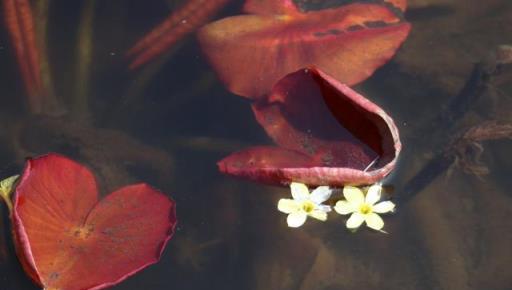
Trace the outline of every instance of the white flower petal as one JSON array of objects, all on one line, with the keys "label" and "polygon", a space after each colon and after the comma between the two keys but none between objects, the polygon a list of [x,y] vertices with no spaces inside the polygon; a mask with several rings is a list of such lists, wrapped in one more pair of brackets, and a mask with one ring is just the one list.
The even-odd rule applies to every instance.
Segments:
[{"label": "white flower petal", "polygon": [[355,211],[354,207],[349,203],[347,201],[341,200],[343,201],[338,201],[335,206],[334,209],[336,212],[342,215],[346,215],[351,213]]},{"label": "white flower petal", "polygon": [[277,206],[279,211],[289,214],[290,213],[295,212],[300,210],[300,206],[299,203],[294,200],[290,199],[280,199]]},{"label": "white flower petal", "polygon": [[319,210],[313,210],[313,211],[309,213],[309,217],[310,216],[314,218],[322,221],[326,221],[327,219],[327,213],[325,211]]},{"label": "white flower petal", "polygon": [[366,215],[365,219],[367,226],[371,228],[379,231],[383,228],[384,224],[383,220],[382,219],[378,214],[374,213],[369,213],[371,214]]},{"label": "white flower petal", "polygon": [[331,212],[332,208],[331,210],[331,206],[327,205],[317,205],[315,208],[315,210],[320,210],[326,212],[326,213]]},{"label": "white flower petal", "polygon": [[375,184],[371,186],[370,186],[367,192],[365,202],[371,205],[372,205],[379,201],[381,197],[382,186],[379,184]]},{"label": "white flower petal", "polygon": [[331,190],[329,186],[320,186],[316,188],[316,189],[312,191],[310,196],[310,200],[317,204],[320,204],[329,199],[332,193],[332,188]]},{"label": "white flower petal", "polygon": [[362,191],[359,188],[350,186],[346,186],[343,188],[343,192],[344,196],[348,202],[354,206],[358,206],[364,202],[364,195]]},{"label": "white flower petal", "polygon": [[372,210],[377,213],[384,213],[393,212],[395,208],[395,204],[393,202],[389,201],[383,201],[373,206]]},{"label": "white flower petal", "polygon": [[308,199],[310,195],[309,192],[308,188],[305,184],[292,182],[290,185],[291,192],[292,196],[295,200],[300,201]]},{"label": "white flower petal", "polygon": [[301,226],[305,223],[307,216],[307,214],[303,212],[292,212],[294,213],[290,213],[287,218],[287,223],[289,227],[293,227],[296,228]]},{"label": "white flower petal", "polygon": [[346,223],[346,227],[350,229],[355,229],[359,227],[365,220],[365,216],[359,213],[355,212],[356,213],[353,213],[347,221]]}]

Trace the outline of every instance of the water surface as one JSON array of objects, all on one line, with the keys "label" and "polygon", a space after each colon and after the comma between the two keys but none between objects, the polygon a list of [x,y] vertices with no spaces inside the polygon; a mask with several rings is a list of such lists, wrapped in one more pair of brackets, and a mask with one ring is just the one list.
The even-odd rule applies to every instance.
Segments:
[{"label": "water surface", "polygon": [[[5,28],[0,30],[0,139],[0,174],[6,177],[21,171],[24,158],[53,151],[67,155],[88,165],[97,175],[104,194],[120,186],[139,181],[148,182],[172,196],[177,202],[179,225],[160,262],[112,289],[300,289],[304,290],[379,289],[509,289],[512,284],[510,265],[512,261],[512,198],[508,171],[512,168],[511,141],[505,138],[482,143],[484,150],[476,161],[473,147],[447,170],[441,169],[437,178],[399,203],[396,215],[385,217],[387,235],[362,229],[353,235],[344,228],[344,217],[332,214],[327,222],[308,221],[301,229],[288,229],[283,215],[276,210],[277,201],[289,194],[289,189],[265,186],[220,175],[215,163],[235,150],[271,142],[256,122],[247,100],[229,93],[216,78],[193,36],[189,36],[154,63],[139,71],[129,71],[124,53],[141,36],[168,15],[179,1],[96,1],[92,23],[93,35],[91,48],[90,79],[80,77],[79,30],[80,19],[88,1],[50,1],[47,45],[55,95],[64,105],[51,117],[34,116],[26,110],[26,96]],[[411,34],[393,60],[356,88],[393,116],[400,130],[404,150],[397,169],[385,182],[394,188],[393,194],[399,202],[405,184],[434,157],[444,150],[456,133],[488,121],[511,124],[512,74],[509,70],[492,80],[476,104],[455,124],[429,124],[466,82],[474,64],[486,58],[498,44],[512,44],[512,3],[507,0],[410,0],[406,18],[414,25]],[[23,272],[15,256],[10,236],[7,212],[4,206],[0,254],[0,289],[37,290]],[[216,18],[238,13],[242,1],[233,1]],[[309,1],[318,8],[347,2],[346,1]],[[468,165],[481,165],[487,172],[471,170]],[[85,109],[78,96],[83,96],[89,104]],[[447,127],[455,128],[450,134],[443,134]],[[470,163],[460,162],[466,156]]]}]

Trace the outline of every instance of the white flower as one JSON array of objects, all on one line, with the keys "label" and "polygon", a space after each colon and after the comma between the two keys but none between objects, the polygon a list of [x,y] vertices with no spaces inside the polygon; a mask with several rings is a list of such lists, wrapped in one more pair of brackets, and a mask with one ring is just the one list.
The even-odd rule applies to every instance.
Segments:
[{"label": "white flower", "polygon": [[293,199],[281,199],[278,203],[278,210],[284,213],[288,214],[287,223],[289,227],[299,227],[304,224],[308,216],[312,217],[319,220],[324,221],[327,219],[327,212],[331,212],[331,207],[327,205],[323,205],[322,203],[330,198],[332,191],[328,186],[321,186],[313,190],[310,195],[308,188],[305,184],[292,182],[290,185],[291,192]]},{"label": "white flower", "polygon": [[383,220],[378,214],[393,212],[395,207],[394,203],[390,201],[385,201],[377,203],[381,197],[382,186],[379,184],[375,184],[369,187],[365,196],[362,190],[356,187],[349,186],[343,187],[343,193],[346,200],[338,201],[334,208],[336,212],[343,215],[352,214],[346,223],[347,228],[352,229],[356,229],[361,226],[364,221],[368,227],[378,231],[382,231],[384,224]]}]

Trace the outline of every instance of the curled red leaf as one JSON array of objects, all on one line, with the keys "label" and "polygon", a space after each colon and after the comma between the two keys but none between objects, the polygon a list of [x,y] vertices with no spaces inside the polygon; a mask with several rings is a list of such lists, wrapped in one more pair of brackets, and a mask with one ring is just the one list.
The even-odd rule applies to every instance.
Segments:
[{"label": "curled red leaf", "polygon": [[282,79],[274,87],[268,97],[259,99],[253,103],[253,110],[258,121],[278,146],[255,147],[232,154],[218,163],[220,170],[225,173],[267,183],[285,185],[291,182],[301,182],[312,186],[325,185],[339,186],[349,184],[365,184],[374,183],[382,179],[394,168],[401,146],[397,129],[392,119],[378,106],[325,73],[315,68],[298,70]]}]

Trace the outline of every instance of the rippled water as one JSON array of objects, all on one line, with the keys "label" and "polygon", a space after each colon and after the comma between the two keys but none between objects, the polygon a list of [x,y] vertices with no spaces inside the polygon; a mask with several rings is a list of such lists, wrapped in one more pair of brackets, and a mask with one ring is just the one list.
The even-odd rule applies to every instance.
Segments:
[{"label": "rippled water", "polygon": [[[465,99],[451,107],[447,106],[468,80],[475,63],[485,60],[499,44],[512,44],[512,3],[508,0],[410,0],[406,17],[413,25],[412,33],[394,58],[356,89],[385,109],[399,126],[404,149],[397,170],[384,182],[392,188],[399,209],[395,215],[385,217],[387,235],[362,229],[353,235],[344,228],[344,217],[334,215],[325,223],[310,221],[299,229],[289,229],[282,214],[276,210],[277,201],[290,193],[288,189],[261,185],[220,175],[215,163],[233,151],[253,145],[271,143],[255,120],[247,100],[230,94],[216,78],[193,36],[189,36],[156,62],[139,71],[129,71],[124,53],[137,39],[167,16],[179,1],[96,1],[92,20],[93,34],[91,48],[90,79],[83,78],[79,68],[87,56],[78,53],[80,35],[79,24],[88,1],[50,1],[47,46],[56,96],[62,103],[53,112],[53,117],[38,117],[27,113],[23,86],[5,28],[0,29],[0,162],[0,174],[6,177],[21,171],[24,158],[52,151],[65,154],[88,165],[98,176],[104,193],[141,179],[170,194],[177,202],[179,225],[160,262],[118,285],[114,289],[288,289],[316,290],[353,289],[509,289],[512,284],[510,265],[512,261],[512,201],[510,171],[512,167],[511,142],[506,136],[491,136],[494,140],[460,145],[455,164],[443,157],[454,140],[467,129],[493,121],[506,125],[512,123],[512,68],[505,69],[487,83],[468,109],[464,107]],[[7,211],[4,206],[0,254],[0,289],[36,289],[20,267],[12,246]],[[235,14],[241,9],[241,1],[234,1],[215,18]],[[312,1],[311,5],[330,6],[347,1]],[[461,107],[461,118],[451,119]],[[409,180],[419,175],[425,182]],[[438,157],[439,163],[428,163]]]}]

